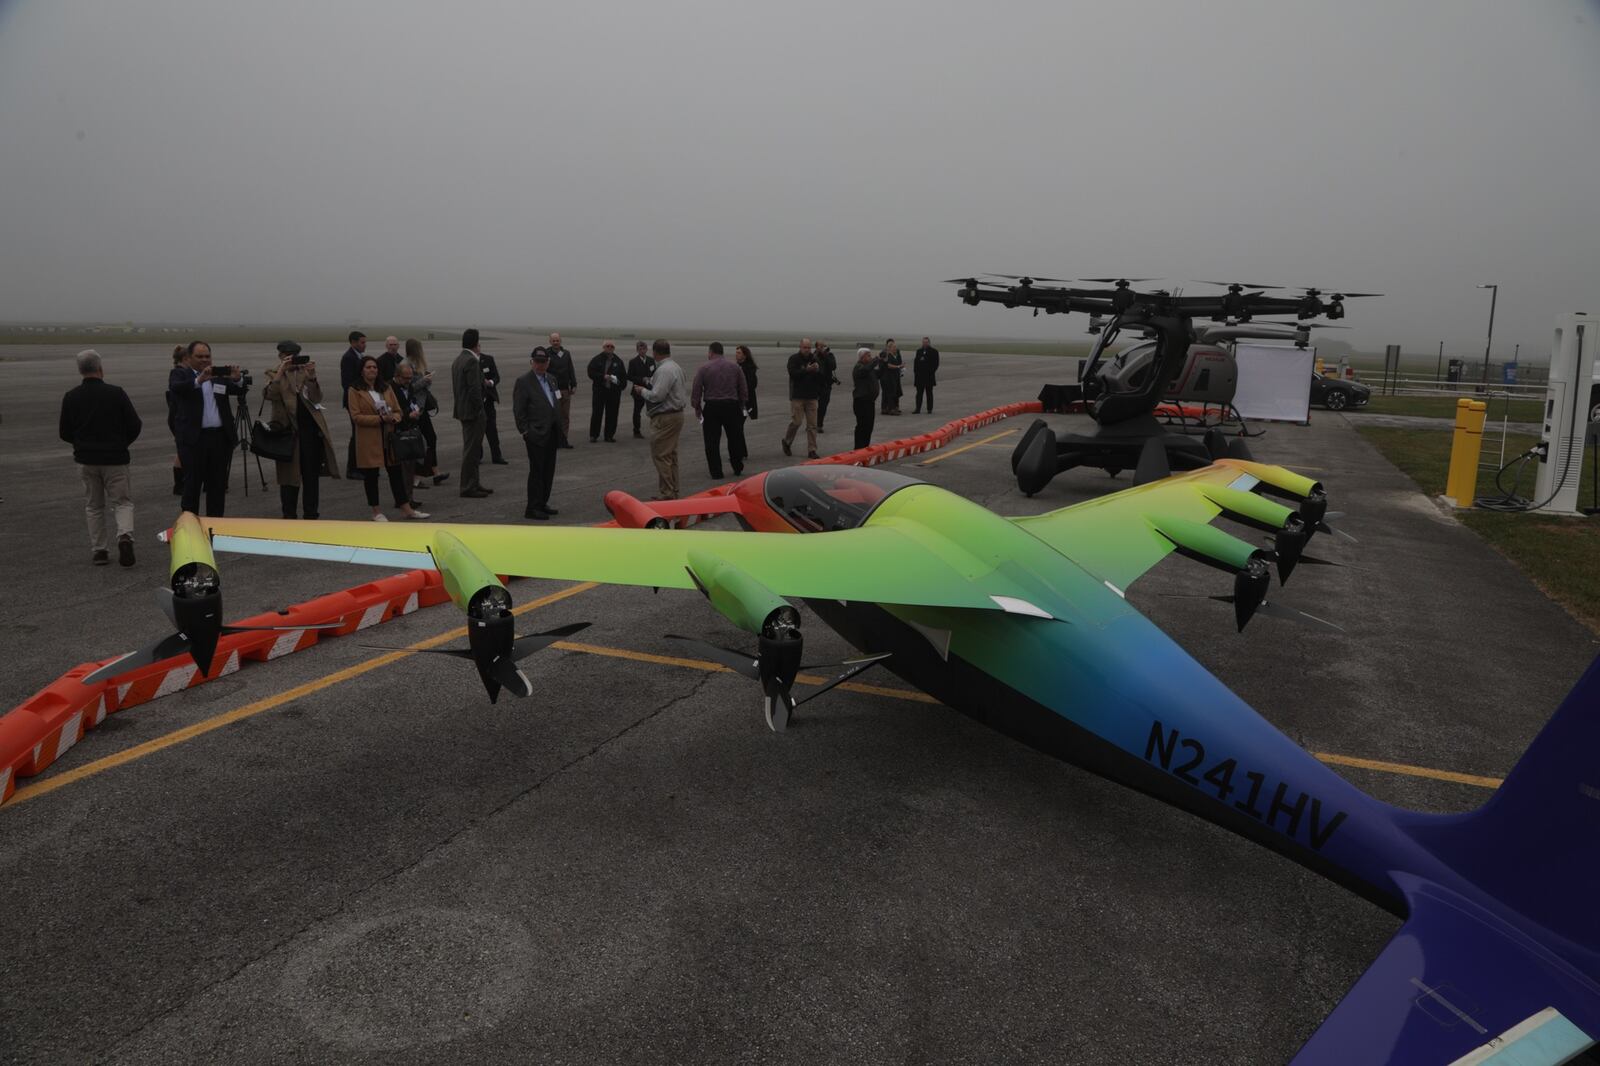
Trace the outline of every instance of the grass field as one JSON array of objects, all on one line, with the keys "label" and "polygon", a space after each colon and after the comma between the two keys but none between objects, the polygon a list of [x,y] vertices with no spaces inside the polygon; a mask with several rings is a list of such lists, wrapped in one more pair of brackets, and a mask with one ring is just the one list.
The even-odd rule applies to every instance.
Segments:
[{"label": "grass field", "polygon": [[[1473,508],[1456,512],[1460,520],[1518,565],[1549,595],[1596,632],[1600,634],[1600,515],[1587,518],[1548,517],[1536,514],[1509,514]],[[1446,482],[1452,434],[1435,430],[1360,426],[1357,430],[1432,498],[1443,493]],[[1597,506],[1591,488],[1596,458],[1592,449],[1585,456],[1579,493],[1579,508]],[[1534,470],[1531,462],[1515,487],[1509,473],[1504,480],[1505,488],[1525,497],[1533,493]],[[1507,455],[1518,455],[1537,441],[1532,435],[1510,434],[1507,441]],[[1477,495],[1498,495],[1492,472],[1480,473]]]},{"label": "grass field", "polygon": [[[1361,409],[1373,413],[1454,419],[1458,398],[1447,396],[1420,396],[1374,395],[1368,405]],[[1490,421],[1498,421],[1505,417],[1514,422],[1538,422],[1541,417],[1541,401],[1534,399],[1512,399],[1497,397],[1487,401]]]}]

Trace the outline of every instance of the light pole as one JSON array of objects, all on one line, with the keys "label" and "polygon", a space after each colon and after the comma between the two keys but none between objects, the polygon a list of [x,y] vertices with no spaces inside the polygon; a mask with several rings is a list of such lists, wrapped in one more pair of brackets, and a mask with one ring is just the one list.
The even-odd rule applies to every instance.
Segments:
[{"label": "light pole", "polygon": [[1491,289],[1491,307],[1486,344],[1484,365],[1482,381],[1486,387],[1488,383],[1490,350],[1492,345],[1492,337],[1495,309],[1498,292],[1498,284],[1484,284],[1477,287]]}]

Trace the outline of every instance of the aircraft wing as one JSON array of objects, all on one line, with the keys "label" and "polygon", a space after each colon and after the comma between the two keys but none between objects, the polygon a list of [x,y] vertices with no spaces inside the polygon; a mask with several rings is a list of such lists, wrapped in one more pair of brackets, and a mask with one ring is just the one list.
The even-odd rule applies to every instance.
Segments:
[{"label": "aircraft wing", "polygon": [[1350,1063],[1399,1063],[1438,1066],[1556,1064],[1566,1062],[1593,1045],[1600,1030],[1594,1007],[1600,989],[1588,978],[1500,921],[1443,890],[1419,882],[1405,891],[1412,906],[1410,918],[1292,1061],[1295,1066],[1343,1066]]},{"label": "aircraft wing", "polygon": [[430,549],[437,532],[450,532],[491,571],[500,575],[598,582],[660,588],[695,588],[687,568],[690,551],[734,565],[780,596],[987,609],[1006,609],[1004,605],[955,573],[947,562],[892,528],[870,526],[811,535],[732,531],[623,529],[580,526],[531,527],[502,525],[211,518],[199,519],[216,550],[391,567],[437,569]]},{"label": "aircraft wing", "polygon": [[[1203,468],[1179,474],[1037,516],[1014,518],[1015,523],[1098,577],[1123,590],[1185,542],[1196,542],[1201,554],[1213,557],[1208,549],[1246,551],[1246,547],[1218,529],[1209,540],[1193,535],[1195,528],[1207,525],[1226,509],[1218,500],[1237,507],[1243,495],[1271,486],[1290,496],[1308,496],[1317,484],[1284,468],[1242,460],[1223,459]],[[1272,507],[1271,501],[1260,500],[1258,506]]]}]

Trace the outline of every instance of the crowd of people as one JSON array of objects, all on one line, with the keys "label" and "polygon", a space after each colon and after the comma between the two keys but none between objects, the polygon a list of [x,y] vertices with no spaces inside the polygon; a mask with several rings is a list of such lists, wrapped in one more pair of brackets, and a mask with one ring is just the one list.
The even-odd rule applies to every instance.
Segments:
[{"label": "crowd of people", "polygon": [[[185,511],[224,516],[231,461],[245,433],[252,452],[273,462],[283,518],[313,520],[320,516],[322,478],[361,481],[373,521],[389,521],[381,502],[380,480],[386,481],[393,510],[405,520],[430,518],[417,504],[417,492],[444,484],[452,474],[439,468],[433,375],[421,342],[387,337],[382,355],[367,355],[367,336],[353,330],[339,365],[339,403],[351,427],[344,463],[339,464],[317,364],[294,340],[280,341],[253,425],[240,426],[251,377],[240,365],[213,366],[210,344],[197,340],[175,349],[166,392],[167,422],[174,441],[173,489]],[[681,492],[678,453],[686,412],[691,411],[701,427],[708,474],[715,480],[742,475],[748,454],[746,423],[759,419],[757,362],[749,346],[737,345],[730,359],[721,342],[711,342],[691,375],[677,362],[667,341],[639,342],[626,364],[609,339],[587,365],[591,402],[588,442],[615,444],[625,394],[632,397],[632,436],[648,438],[659,487],[653,500],[675,500]],[[129,449],[143,426],[125,391],[105,382],[101,356],[88,349],[76,357],[81,383],[63,397],[59,429],[80,467],[93,564],[107,565],[114,545],[122,566],[135,565]],[[557,333],[551,333],[511,384],[514,430],[523,438],[528,466],[524,517],[541,522],[560,513],[550,502],[558,451],[572,448],[571,409],[579,384],[575,361]],[[507,465],[496,417],[503,381],[496,357],[483,351],[479,330],[466,329],[450,372],[453,417],[460,425],[463,453],[457,486],[461,498],[486,498],[495,491],[480,479],[485,448],[491,465]],[[840,366],[828,343],[805,338],[785,363],[790,420],[779,443],[788,456],[803,425],[808,456],[815,459]],[[904,362],[892,337],[878,350],[862,345],[850,370],[856,449],[869,444],[877,415],[899,416]],[[932,409],[940,353],[925,336],[911,363],[917,413]]]}]

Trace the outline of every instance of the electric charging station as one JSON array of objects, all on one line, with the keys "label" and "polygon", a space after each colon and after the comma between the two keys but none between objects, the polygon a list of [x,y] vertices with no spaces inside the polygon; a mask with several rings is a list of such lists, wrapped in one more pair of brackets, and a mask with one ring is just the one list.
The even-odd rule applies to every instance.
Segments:
[{"label": "electric charging station", "polygon": [[1600,314],[1576,312],[1557,316],[1543,416],[1542,435],[1543,450],[1537,472],[1533,509],[1552,514],[1578,515],[1577,504],[1588,416],[1591,384],[1600,355]]}]

